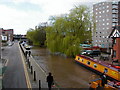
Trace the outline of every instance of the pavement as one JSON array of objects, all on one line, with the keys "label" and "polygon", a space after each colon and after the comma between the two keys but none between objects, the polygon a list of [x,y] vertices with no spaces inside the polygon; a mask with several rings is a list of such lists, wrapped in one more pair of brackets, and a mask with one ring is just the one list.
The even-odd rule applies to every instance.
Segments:
[{"label": "pavement", "polygon": [[[8,89],[12,88],[13,89],[23,88],[27,89],[25,88],[32,90],[32,89],[34,90],[35,88],[39,88],[39,86],[42,88],[46,88],[46,89],[48,88],[46,80],[47,75],[45,71],[38,65],[32,56],[28,57],[30,61],[31,64],[29,65],[33,67],[33,72],[31,75],[31,69],[30,69],[27,61],[18,43],[19,42],[17,42],[12,45],[13,46],[8,46],[4,47],[4,49],[2,53],[2,59],[3,57],[6,61],[7,59],[7,65],[6,67],[8,68],[5,68],[4,73],[1,78],[2,79],[0,84],[2,87],[3,88]],[[36,80],[34,80],[34,76],[35,76],[36,76]],[[34,73],[35,71],[36,75],[34,75]],[[40,84],[39,82],[40,80]],[[54,88],[56,88],[55,86]]]},{"label": "pavement", "polygon": [[[34,71],[36,74],[36,82],[35,80],[36,86],[35,85],[35,84],[32,85],[35,89],[36,87],[39,88],[39,79],[41,82],[41,88],[47,88],[48,86],[47,85],[46,78],[47,76],[45,72],[36,62],[32,56],[30,58],[29,56],[30,63],[33,68],[33,72],[32,76],[34,77]],[[31,72],[31,69],[28,70]],[[34,81],[34,78],[33,79]]]},{"label": "pavement", "polygon": [[[28,72],[28,74],[30,78],[31,86],[33,90],[36,88],[42,87],[40,88],[44,89],[42,88],[47,89],[48,88],[47,81],[46,83],[46,78],[48,73],[46,73],[44,69],[36,62],[32,55],[28,56],[27,57],[26,64]],[[58,86],[56,82],[54,82],[55,84],[56,85],[52,88],[59,90]],[[21,46],[23,50],[24,53],[26,50],[22,45]],[[34,75],[36,79],[35,81],[34,79]],[[31,66],[32,68],[32,74],[31,71]],[[30,65],[28,62],[29,59]],[[35,71],[35,76],[34,74]]]},{"label": "pavement", "polygon": [[7,68],[6,69],[3,76],[3,83],[2,81],[3,85],[3,88],[28,88],[27,82],[25,81],[27,80],[26,77],[24,66],[22,59],[22,58],[19,46],[18,47],[18,43],[14,43],[14,45],[5,47],[2,53],[2,56],[3,58],[8,60]]}]

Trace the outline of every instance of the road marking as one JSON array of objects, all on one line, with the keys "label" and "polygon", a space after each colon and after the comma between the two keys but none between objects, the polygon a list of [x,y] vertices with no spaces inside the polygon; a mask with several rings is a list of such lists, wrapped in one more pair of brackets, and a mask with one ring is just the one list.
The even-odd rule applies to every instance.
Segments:
[{"label": "road marking", "polygon": [[22,59],[22,61],[24,69],[26,80],[27,86],[29,90],[33,90],[32,89],[29,77],[26,65],[25,66],[24,58],[22,54],[22,52],[20,48],[19,43],[18,44],[19,49]]},{"label": "road marking", "polygon": [[8,61],[7,58],[4,66],[7,66],[8,65]]}]

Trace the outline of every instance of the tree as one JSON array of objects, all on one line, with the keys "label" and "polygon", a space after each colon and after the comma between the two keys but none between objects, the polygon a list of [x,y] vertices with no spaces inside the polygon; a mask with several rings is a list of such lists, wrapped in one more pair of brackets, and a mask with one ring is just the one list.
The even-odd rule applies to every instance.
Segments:
[{"label": "tree", "polygon": [[32,41],[34,45],[37,45],[44,46],[44,44],[46,39],[46,35],[45,28],[47,27],[42,25],[44,24],[40,24],[40,25],[35,27],[35,31],[34,29],[29,29],[27,32],[27,38]]},{"label": "tree", "polygon": [[[92,26],[93,23],[91,23],[90,18],[90,14],[89,9],[85,6],[76,6],[76,7],[72,9],[68,15],[64,15],[57,17],[52,17],[53,23],[51,24],[52,26],[47,27],[46,30],[46,43],[47,47],[51,50],[50,51],[54,53],[55,52],[60,52],[66,54],[68,56],[76,56],[74,55],[79,54],[81,48],[79,46],[80,44],[86,42],[84,41],[88,41],[92,40],[92,28],[95,28],[93,27]],[[52,22],[51,20],[50,22]]]}]

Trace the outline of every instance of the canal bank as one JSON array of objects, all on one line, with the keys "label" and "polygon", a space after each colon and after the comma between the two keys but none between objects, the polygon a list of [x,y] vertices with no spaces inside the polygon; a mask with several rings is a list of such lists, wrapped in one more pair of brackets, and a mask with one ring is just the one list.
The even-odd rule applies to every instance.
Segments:
[{"label": "canal bank", "polygon": [[[24,56],[24,60],[26,60],[23,62],[26,62],[27,69],[29,72],[28,71],[29,75],[32,89],[35,89],[40,88],[38,89],[43,88],[41,89],[45,88],[44,89],[48,88],[47,81],[46,83],[47,74],[49,74],[45,72],[43,68],[39,65],[38,64],[33,57],[33,56],[27,54],[25,53],[31,51],[26,49],[25,48],[23,44],[20,44],[20,47]],[[54,82],[55,86],[53,88],[59,89],[58,85],[54,79]]]},{"label": "canal bank", "polygon": [[35,48],[30,51],[32,51],[32,55],[35,60],[36,61],[38,65],[42,67],[46,73],[51,72],[52,72],[53,75],[55,80],[60,86],[60,87],[65,88],[89,88],[89,83],[91,79],[91,76],[95,75],[95,78],[99,77],[99,76],[92,72],[88,70],[83,67],[82,68],[79,64],[75,63],[74,58],[66,58],[62,56],[56,55],[51,55],[47,49],[43,48]]}]

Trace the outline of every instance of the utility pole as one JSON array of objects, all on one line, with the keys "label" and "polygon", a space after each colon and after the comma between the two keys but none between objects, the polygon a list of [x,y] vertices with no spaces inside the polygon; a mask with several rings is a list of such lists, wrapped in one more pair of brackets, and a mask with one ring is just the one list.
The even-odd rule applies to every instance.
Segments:
[{"label": "utility pole", "polygon": [[1,60],[2,48],[1,50],[2,44],[2,29],[0,29],[0,58]]}]

